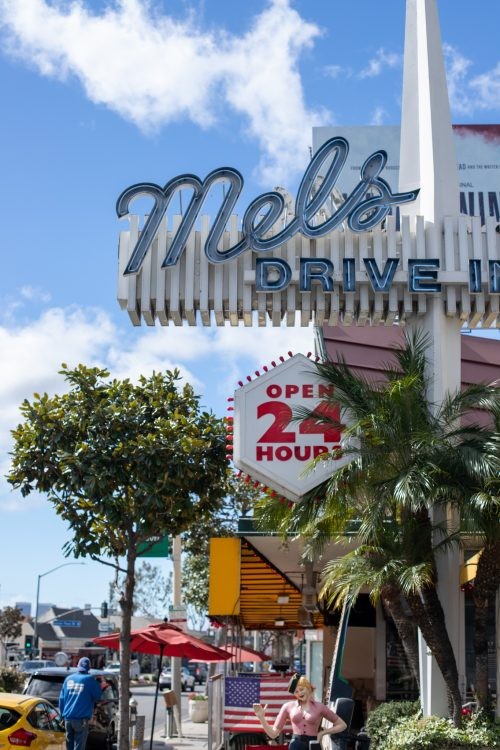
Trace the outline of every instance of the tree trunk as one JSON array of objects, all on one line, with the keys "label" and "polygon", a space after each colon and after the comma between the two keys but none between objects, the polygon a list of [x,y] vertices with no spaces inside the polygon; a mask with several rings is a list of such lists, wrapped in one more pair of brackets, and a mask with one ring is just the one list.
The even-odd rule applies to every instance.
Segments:
[{"label": "tree trunk", "polygon": [[473,596],[475,608],[474,621],[475,678],[474,680],[475,696],[478,708],[490,708],[492,697],[488,682],[488,634],[487,630],[489,609],[491,603],[495,601],[496,592],[500,584],[500,540],[490,544],[486,544],[479,558],[473,592]]},{"label": "tree trunk", "polygon": [[489,608],[489,600],[479,595],[474,594],[474,603],[475,607],[474,616],[474,640],[475,662],[474,693],[477,704],[477,708],[480,709],[487,707],[489,693],[488,684],[488,646],[487,631]]},{"label": "tree trunk", "polygon": [[120,633],[120,713],[118,740],[118,750],[129,750],[130,746],[129,735],[130,728],[129,715],[130,683],[130,645],[131,619],[133,611],[133,598],[135,582],[135,562],[136,558],[135,547],[129,544],[127,559],[127,572],[123,591],[119,599],[122,617],[122,625]]},{"label": "tree trunk", "polygon": [[418,687],[420,688],[419,662],[417,628],[415,624],[411,618],[406,614],[402,602],[400,589],[395,586],[384,586],[381,591],[381,596],[384,606],[391,617],[393,621],[402,644],[412,674],[416,681]]},{"label": "tree trunk", "polygon": [[407,599],[417,624],[443,676],[448,693],[450,715],[456,728],[461,726],[461,711],[462,701],[458,681],[458,672],[454,652],[448,634],[443,610],[435,588],[431,586],[421,591],[420,595],[416,593],[409,594]]}]

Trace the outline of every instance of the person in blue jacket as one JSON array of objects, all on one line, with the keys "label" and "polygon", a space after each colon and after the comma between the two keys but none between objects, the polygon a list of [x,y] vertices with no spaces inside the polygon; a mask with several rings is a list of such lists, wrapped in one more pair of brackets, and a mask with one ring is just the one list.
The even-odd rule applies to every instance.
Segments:
[{"label": "person in blue jacket", "polygon": [[76,673],[72,673],[67,676],[63,684],[59,699],[59,709],[65,723],[66,741],[67,750],[85,750],[86,743],[89,730],[89,721],[92,716],[95,702],[101,699],[101,686],[93,676],[89,674],[90,666],[90,661],[86,656],[79,660]]}]

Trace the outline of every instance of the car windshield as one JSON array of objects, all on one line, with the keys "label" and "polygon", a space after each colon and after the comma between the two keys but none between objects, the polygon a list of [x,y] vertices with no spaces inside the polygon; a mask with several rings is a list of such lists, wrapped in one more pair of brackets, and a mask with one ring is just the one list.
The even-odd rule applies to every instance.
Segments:
[{"label": "car windshield", "polygon": [[51,675],[37,675],[31,679],[27,687],[28,694],[33,696],[45,698],[53,703],[57,703],[62,686],[66,675],[55,676]]}]

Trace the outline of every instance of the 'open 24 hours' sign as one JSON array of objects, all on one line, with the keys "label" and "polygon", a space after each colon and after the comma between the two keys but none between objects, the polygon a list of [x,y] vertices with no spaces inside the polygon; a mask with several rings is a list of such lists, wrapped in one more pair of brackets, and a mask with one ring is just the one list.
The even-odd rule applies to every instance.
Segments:
[{"label": "'open 24 hours' sign", "polygon": [[[234,401],[234,450],[233,457],[236,467],[291,500],[296,501],[326,479],[342,462],[322,461],[314,470],[310,470],[311,461],[320,454],[330,452],[340,444],[341,435],[340,430],[329,425],[319,425],[294,420],[296,410],[300,405],[314,411],[331,392],[331,387],[319,378],[314,364],[305,356],[298,354],[237,390]],[[339,420],[340,415],[338,407],[330,407],[335,420]]]}]

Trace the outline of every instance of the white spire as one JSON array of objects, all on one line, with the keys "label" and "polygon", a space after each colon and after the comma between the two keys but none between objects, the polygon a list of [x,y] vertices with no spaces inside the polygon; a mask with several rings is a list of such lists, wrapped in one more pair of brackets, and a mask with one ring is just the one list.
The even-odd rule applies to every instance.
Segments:
[{"label": "white spire", "polygon": [[403,191],[420,187],[420,194],[416,201],[401,207],[402,215],[423,215],[427,222],[439,223],[444,216],[457,216],[459,212],[459,185],[440,30],[436,0],[407,0],[406,9],[403,96],[401,133],[399,189]]}]

